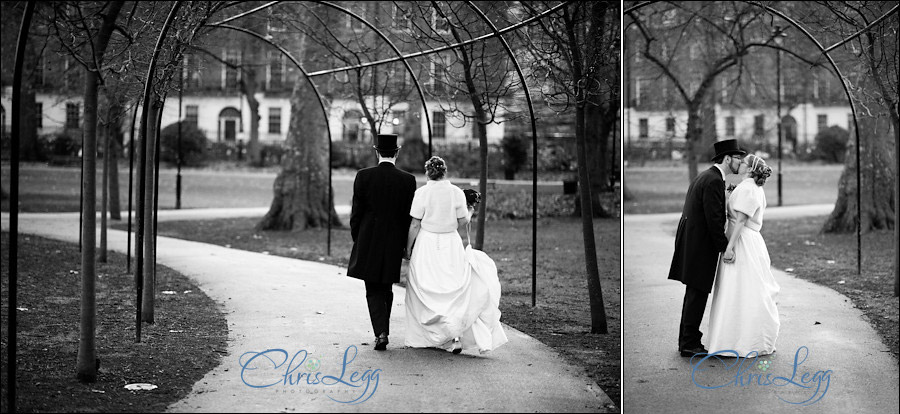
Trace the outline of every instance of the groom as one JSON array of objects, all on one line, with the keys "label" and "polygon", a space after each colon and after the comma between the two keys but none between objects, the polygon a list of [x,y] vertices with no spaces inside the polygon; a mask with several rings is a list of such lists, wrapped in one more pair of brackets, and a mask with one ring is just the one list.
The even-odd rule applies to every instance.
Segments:
[{"label": "groom", "polygon": [[375,350],[385,350],[388,343],[390,313],[393,299],[392,284],[400,281],[401,262],[404,254],[411,217],[409,213],[416,188],[416,181],[414,176],[395,167],[398,152],[397,135],[379,133],[374,147],[379,161],[377,166],[359,170],[354,181],[350,223],[353,245],[348,267],[348,276],[364,280],[369,313],[375,337]]},{"label": "groom", "polygon": [[683,211],[676,235],[675,248],[668,279],[677,280],[686,285],[679,336],[678,350],[683,357],[707,353],[701,342],[702,334],[699,329],[703,316],[708,296],[711,290],[717,270],[719,254],[725,251],[728,244],[725,227],[726,223],[725,175],[738,173],[741,161],[746,152],[740,149],[736,140],[731,139],[714,143],[715,155],[712,160],[713,166],[696,177],[690,185],[684,202]]}]

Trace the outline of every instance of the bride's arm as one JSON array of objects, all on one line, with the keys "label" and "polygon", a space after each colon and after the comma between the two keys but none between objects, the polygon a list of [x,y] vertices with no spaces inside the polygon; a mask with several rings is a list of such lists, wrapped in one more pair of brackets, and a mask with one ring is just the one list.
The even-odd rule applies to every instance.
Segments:
[{"label": "bride's arm", "polygon": [[421,219],[412,218],[410,224],[408,235],[406,251],[406,257],[408,260],[411,256],[413,247],[421,226]]},{"label": "bride's arm", "polygon": [[744,227],[746,222],[750,218],[747,214],[735,210],[734,213],[736,217],[735,223],[731,232],[727,246],[723,258],[725,263],[733,263],[735,254],[733,249],[738,239],[740,238],[741,232]]},{"label": "bride's arm", "polygon": [[474,209],[472,206],[467,206],[467,216],[463,217],[457,219],[458,227],[459,228],[465,229],[466,240],[465,238],[464,241],[469,239],[468,228],[467,224],[470,222]]}]

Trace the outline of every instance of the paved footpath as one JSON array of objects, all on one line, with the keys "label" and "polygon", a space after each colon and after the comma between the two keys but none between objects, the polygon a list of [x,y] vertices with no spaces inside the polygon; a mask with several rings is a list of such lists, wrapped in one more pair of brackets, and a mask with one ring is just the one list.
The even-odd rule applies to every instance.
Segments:
[{"label": "paved footpath", "polygon": [[[781,288],[777,303],[781,322],[776,354],[759,359],[769,361],[770,367],[764,372],[749,360],[742,365],[733,358],[703,361],[695,377],[696,383],[708,387],[725,385],[716,389],[703,389],[693,383],[691,358],[681,358],[676,351],[678,331],[684,288],[679,282],[666,280],[674,246],[674,235],[680,214],[659,215],[626,215],[624,227],[624,332],[622,348],[624,352],[623,404],[626,413],[704,413],[711,412],[760,413],[898,413],[898,364],[859,310],[854,308],[850,300],[831,289],[810,283],[777,270],[774,275]],[[770,208],[766,214],[767,219],[829,214],[834,205]],[[791,378],[796,365],[795,385],[781,379],[767,386],[764,376]],[[708,308],[700,331],[708,333]],[[805,406],[792,404],[808,400],[813,403]]]},{"label": "paved footpath", "polygon": [[[228,321],[228,352],[221,364],[196,383],[190,395],[167,408],[173,412],[366,412],[471,411],[534,412],[613,412],[619,409],[583,371],[566,363],[556,352],[533,338],[505,325],[509,343],[483,356],[465,352],[459,356],[433,349],[408,349],[403,346],[405,310],[404,289],[394,285],[395,300],[391,320],[391,342],[386,352],[374,351],[363,282],[345,276],[345,268],[163,237],[158,240],[158,262],[185,274],[219,304]],[[77,243],[78,213],[58,214],[20,214],[20,232]],[[251,210],[222,210],[162,212],[159,219],[234,217],[255,213]],[[249,363],[247,352],[261,352],[268,349],[283,349],[291,356],[300,352],[289,373],[295,385],[283,385],[287,365],[280,354],[268,354]],[[125,252],[125,231],[109,231],[110,250]],[[3,230],[9,230],[8,213],[2,213]],[[257,370],[246,370],[243,381],[241,362]],[[253,385],[279,384],[262,388],[250,388],[245,381]],[[321,373],[321,383],[315,384],[315,373]],[[334,402],[358,400],[357,404]],[[325,376],[341,379],[343,384]]]}]

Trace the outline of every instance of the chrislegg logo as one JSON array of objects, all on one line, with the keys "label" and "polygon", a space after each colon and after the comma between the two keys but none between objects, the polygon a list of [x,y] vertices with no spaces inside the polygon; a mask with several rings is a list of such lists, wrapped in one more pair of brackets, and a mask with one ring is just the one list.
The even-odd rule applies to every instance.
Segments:
[{"label": "chrislegg logo", "polygon": [[[790,377],[775,374],[777,369],[771,360],[761,359],[756,351],[751,352],[748,356],[742,357],[735,350],[727,350],[717,351],[710,354],[699,354],[692,358],[692,370],[691,374],[692,382],[698,387],[704,389],[718,389],[728,387],[771,386],[793,388],[798,388],[811,394],[806,400],[798,401],[792,401],[775,394],[779,399],[787,403],[804,406],[812,405],[824,398],[829,388],[832,370],[809,372],[800,372],[800,367],[806,360],[809,355],[809,349],[805,346],[800,346],[794,356],[793,365],[790,369]],[[709,359],[714,359],[724,366],[726,375],[722,376],[716,365],[705,364]],[[733,363],[729,363],[733,357]]]},{"label": "chrislegg logo", "polygon": [[253,388],[265,388],[281,386],[276,392],[304,392],[308,394],[322,394],[335,402],[349,404],[359,404],[366,401],[373,396],[377,389],[382,369],[368,369],[363,372],[350,371],[350,366],[357,355],[356,345],[351,345],[345,350],[339,374],[335,371],[333,375],[325,375],[322,361],[309,355],[306,350],[300,350],[291,356],[285,349],[270,349],[259,352],[253,351],[245,352],[239,359],[241,380],[246,385]]}]

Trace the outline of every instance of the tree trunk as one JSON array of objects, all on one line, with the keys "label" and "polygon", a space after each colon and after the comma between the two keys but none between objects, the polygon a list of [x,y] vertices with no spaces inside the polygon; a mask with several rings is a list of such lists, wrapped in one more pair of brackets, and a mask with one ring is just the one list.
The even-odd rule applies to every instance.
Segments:
[{"label": "tree trunk", "polygon": [[[576,110],[575,131],[576,140],[581,208],[585,214],[581,214],[584,247],[587,284],[591,313],[591,333],[608,334],[607,321],[600,280],[593,224],[590,177],[587,159],[587,149],[585,129],[585,104],[586,100],[585,91],[577,85],[583,80],[584,72],[581,48],[583,43],[578,40],[575,27],[577,19],[570,16],[568,8],[563,8],[563,18],[566,23],[567,45],[572,54],[570,65],[574,82],[575,106]],[[575,8],[576,14],[579,7],[576,3]]]},{"label": "tree trunk", "polygon": [[699,109],[695,104],[688,107],[688,122],[686,136],[686,158],[688,162],[689,182],[691,182],[698,176],[698,164],[701,151],[698,150],[698,144],[702,136],[702,129]]},{"label": "tree trunk", "polygon": [[483,249],[485,233],[486,215],[486,208],[488,197],[487,182],[488,160],[488,150],[486,125],[482,120],[486,119],[486,115],[480,106],[476,106],[475,111],[478,119],[477,124],[477,130],[479,142],[480,171],[479,186],[479,191],[483,197],[478,205],[478,215],[476,219],[476,228],[477,226],[474,248],[479,250]]},{"label": "tree trunk", "polygon": [[118,157],[123,145],[123,138],[121,130],[122,118],[125,114],[123,108],[117,104],[113,104],[111,111],[112,115],[107,126],[107,136],[110,141],[110,145],[108,149],[110,167],[109,170],[109,204],[110,218],[114,220],[121,220],[121,211],[118,172]]},{"label": "tree trunk", "polygon": [[99,254],[98,261],[102,263],[107,263],[107,233],[108,229],[107,224],[108,207],[109,189],[108,191],[110,163],[109,162],[110,138],[108,134],[103,134],[103,148],[102,152],[103,158],[103,162],[101,192],[101,227]]},{"label": "tree trunk", "polygon": [[152,98],[148,120],[147,131],[146,164],[140,167],[145,168],[145,202],[143,206],[144,211],[143,254],[143,280],[141,314],[141,321],[154,324],[155,292],[155,269],[154,240],[153,236],[155,232],[154,223],[155,188],[156,140],[157,136],[158,120],[161,110],[161,102]]},{"label": "tree trunk", "polygon": [[23,82],[21,90],[20,123],[20,159],[23,161],[33,161],[45,159],[46,154],[42,153],[39,146],[38,139],[36,119],[36,100],[35,79],[36,67],[39,60],[38,55],[35,49],[35,42],[28,42],[25,48],[26,52],[23,62]]},{"label": "tree trunk", "polygon": [[582,214],[582,223],[587,283],[591,309],[591,333],[608,334],[607,320],[600,281],[593,222],[590,176],[587,160],[587,149],[584,124],[585,120],[585,113],[584,106],[580,105],[576,109],[576,135],[580,194],[579,197],[582,211],[589,214]]},{"label": "tree trunk", "polygon": [[[892,229],[895,225],[895,189],[895,176],[892,166],[896,152],[889,144],[891,138],[890,131],[890,122],[886,114],[878,118],[863,116],[859,120],[861,147],[860,156],[863,167],[861,171],[861,196],[860,227],[862,232],[878,229]],[[857,198],[855,140],[851,134],[845,159],[845,168],[840,178],[838,199],[830,216],[823,226],[823,232],[832,233],[852,232],[856,230]]]},{"label": "tree trunk", "polygon": [[329,209],[331,211],[332,225],[340,227],[342,225],[334,209],[333,198],[329,200],[328,176],[330,167],[328,158],[330,137],[328,136],[326,122],[315,94],[305,79],[298,76],[291,98],[291,113],[287,141],[290,150],[282,162],[282,170],[278,175],[273,186],[274,198],[267,214],[256,227],[262,230],[288,230],[324,227],[328,224]]},{"label": "tree trunk", "polygon": [[[588,102],[585,106],[585,135],[588,167],[590,176],[592,209],[594,218],[610,218],[611,214],[601,203],[601,194],[612,190],[610,184],[608,158],[609,137],[615,121],[617,102],[606,108]],[[580,216],[582,210],[580,200],[576,197],[573,216]],[[608,117],[612,111],[612,120]]]},{"label": "tree trunk", "polygon": [[103,63],[103,55],[112,32],[116,18],[124,3],[120,1],[111,3],[109,12],[104,15],[102,25],[94,40],[95,60],[89,60],[85,76],[84,103],[84,138],[83,155],[85,170],[81,188],[85,198],[82,208],[84,223],[82,227],[81,278],[82,283],[81,300],[79,347],[77,355],[76,376],[79,381],[88,382],[95,382],[99,368],[99,360],[96,355],[95,335],[96,321],[96,294],[95,290],[96,274],[95,260],[96,246],[96,164],[97,142],[96,138],[99,67],[93,67],[95,62]]},{"label": "tree trunk", "polygon": [[262,166],[261,153],[261,147],[259,141],[259,129],[260,119],[259,110],[260,102],[255,98],[256,86],[256,71],[252,69],[247,69],[242,72],[241,86],[248,103],[248,108],[250,112],[250,137],[247,149],[249,156],[251,165],[256,166]]}]

